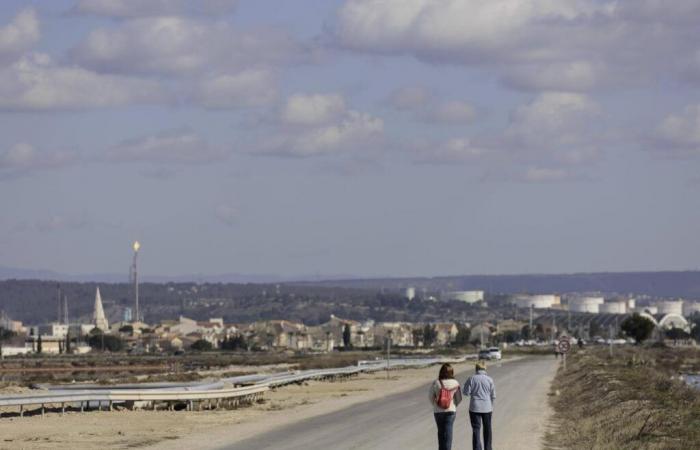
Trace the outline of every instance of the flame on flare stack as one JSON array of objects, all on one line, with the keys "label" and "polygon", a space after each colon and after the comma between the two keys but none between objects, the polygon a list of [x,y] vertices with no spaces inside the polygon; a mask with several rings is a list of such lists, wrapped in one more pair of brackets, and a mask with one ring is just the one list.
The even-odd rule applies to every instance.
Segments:
[{"label": "flame on flare stack", "polygon": [[140,243],[137,241],[135,241],[133,245],[133,248],[135,252],[138,252],[140,248]]}]

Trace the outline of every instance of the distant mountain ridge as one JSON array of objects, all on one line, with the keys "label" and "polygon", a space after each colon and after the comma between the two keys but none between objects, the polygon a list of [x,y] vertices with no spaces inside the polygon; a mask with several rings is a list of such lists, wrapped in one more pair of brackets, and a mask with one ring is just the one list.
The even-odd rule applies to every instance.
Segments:
[{"label": "distant mountain ridge", "polygon": [[[179,283],[185,282],[206,283],[281,283],[305,280],[314,282],[327,280],[352,278],[350,275],[314,275],[284,276],[273,274],[247,274],[226,273],[210,275],[200,274],[170,276],[160,275],[144,275],[139,277],[143,282],[162,283],[172,282]],[[15,268],[0,266],[0,280],[37,280],[50,281],[123,283],[128,281],[128,273],[123,274],[107,273],[82,274],[74,275],[48,270]]]},{"label": "distant mountain ridge", "polygon": [[[279,283],[333,287],[343,287],[379,290],[383,288],[392,290],[403,289],[410,286],[430,291],[461,290],[483,290],[493,293],[513,294],[517,293],[594,292],[646,295],[661,297],[679,297],[700,299],[700,271],[656,271],[652,272],[617,272],[550,274],[496,275],[470,275],[456,276],[357,278],[346,275],[334,275],[284,276],[272,274],[222,274],[208,275],[200,274],[173,276],[143,276],[140,281],[155,283],[248,283],[254,284]],[[127,283],[129,274],[93,274],[71,275],[48,270],[19,269],[0,266],[0,280],[46,280],[71,282]]]},{"label": "distant mountain ridge", "polygon": [[339,280],[329,280],[310,284],[318,286],[375,289],[403,289],[409,286],[430,291],[453,290],[484,290],[491,293],[513,294],[522,293],[534,293],[598,292],[637,295],[647,295],[657,297],[681,297],[689,299],[700,299],[700,271],[657,271],[655,272],[613,272],[558,274],[490,275],[476,275],[433,277],[361,279]]}]

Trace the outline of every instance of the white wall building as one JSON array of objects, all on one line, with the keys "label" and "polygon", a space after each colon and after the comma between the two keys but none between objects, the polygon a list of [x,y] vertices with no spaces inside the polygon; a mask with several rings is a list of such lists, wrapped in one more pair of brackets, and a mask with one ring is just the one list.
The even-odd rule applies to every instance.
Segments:
[{"label": "white wall building", "polygon": [[484,294],[485,294],[483,290],[474,290],[472,291],[455,291],[445,292],[442,297],[443,299],[447,300],[451,300],[462,301],[468,303],[475,303],[480,302],[484,300]]},{"label": "white wall building", "polygon": [[518,295],[510,299],[510,303],[520,308],[527,308],[544,309],[551,308],[556,305],[560,305],[561,301],[560,295],[547,294],[545,295]]},{"label": "white wall building", "polygon": [[416,295],[416,291],[415,287],[407,287],[405,291],[405,295],[404,295],[409,301],[414,299]]}]

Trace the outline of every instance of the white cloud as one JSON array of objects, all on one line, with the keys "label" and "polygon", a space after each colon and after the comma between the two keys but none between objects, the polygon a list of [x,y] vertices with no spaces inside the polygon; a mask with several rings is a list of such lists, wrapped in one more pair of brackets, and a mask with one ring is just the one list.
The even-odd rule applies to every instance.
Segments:
[{"label": "white cloud", "polygon": [[13,227],[12,231],[16,233],[19,232],[39,232],[44,233],[51,232],[81,230],[91,225],[91,221],[83,214],[70,215],[66,214],[53,214],[48,216],[29,221],[23,221],[18,223]]},{"label": "white cloud", "polygon": [[[308,157],[331,154],[343,151],[361,151],[369,147],[374,147],[383,134],[384,126],[383,120],[369,114],[347,109],[341,109],[339,104],[330,97],[321,97],[324,101],[311,100],[312,104],[323,104],[321,108],[299,108],[290,118],[296,119],[292,126],[282,127],[276,135],[264,140],[258,149],[259,153],[281,156]],[[306,102],[302,102],[305,106],[309,106]],[[314,97],[307,96],[307,100]],[[334,121],[328,121],[334,117]]]},{"label": "white cloud", "polygon": [[477,67],[492,66],[507,83],[518,88],[540,90],[566,90],[583,91],[605,85],[655,82],[660,77],[677,77],[686,69],[700,43],[696,25],[700,19],[700,6],[696,0],[622,2],[612,0],[346,0],[338,12],[334,35],[340,45],[350,49],[380,54],[401,55],[407,54],[431,63],[459,64]]},{"label": "white cloud", "polygon": [[247,30],[238,30],[225,21],[208,21],[182,17],[171,16],[138,18],[121,22],[115,26],[95,29],[71,52],[72,58],[83,66],[102,72],[169,75],[177,76],[200,73],[227,73],[308,61],[314,57],[314,50],[300,44],[286,32],[271,28],[258,28]]},{"label": "white cloud", "polygon": [[40,26],[36,13],[32,7],[19,12],[8,25],[0,26],[0,61],[6,59],[15,57],[32,48],[33,45],[37,43],[40,37]]},{"label": "white cloud", "polygon": [[700,104],[686,106],[682,112],[670,114],[664,118],[656,130],[656,146],[674,156],[681,156],[700,155]]},{"label": "white cloud", "polygon": [[214,109],[220,109],[242,107],[254,107],[268,104],[276,98],[276,82],[274,74],[270,70],[252,69],[237,73],[206,76],[198,82],[191,100],[195,104]]},{"label": "white cloud", "polygon": [[426,121],[447,124],[453,124],[464,125],[473,121],[476,117],[476,111],[473,106],[466,102],[454,100],[438,104],[426,111],[425,116]]},{"label": "white cloud", "polygon": [[157,82],[124,76],[103,75],[79,67],[55,65],[47,54],[32,54],[0,70],[0,109],[21,111],[26,110],[42,111],[119,106],[136,103],[161,103],[166,101],[166,96]]},{"label": "white cloud", "polygon": [[430,91],[424,87],[420,86],[410,86],[400,88],[392,92],[389,97],[388,102],[392,107],[398,110],[412,110],[420,108],[428,104],[432,99],[432,95]]},{"label": "white cloud", "polygon": [[499,132],[479,135],[470,138],[464,137],[450,139],[443,142],[416,145],[415,161],[419,163],[463,163],[480,167],[492,179],[501,179],[531,182],[549,182],[585,178],[582,173],[602,158],[601,120],[599,106],[588,97],[582,94],[547,92],[537,96],[530,102],[514,109],[508,125]]},{"label": "white cloud", "polygon": [[0,154],[0,177],[8,176],[10,177],[23,175],[37,170],[59,168],[72,164],[78,160],[78,155],[74,152],[65,151],[43,152],[38,151],[30,144],[21,142],[14,145]]},{"label": "white cloud", "polygon": [[599,130],[595,127],[599,125],[599,107],[588,96],[581,94],[554,92],[547,92],[537,96],[531,103],[519,107],[513,112],[510,123],[501,138],[501,145],[514,150],[519,155],[525,158],[542,157],[563,163],[578,164],[598,158],[598,146]]},{"label": "white cloud", "polygon": [[416,145],[416,162],[434,164],[469,163],[478,163],[493,155],[494,150],[481,146],[470,139],[462,137],[449,139],[443,142],[423,144]]},{"label": "white cloud", "polygon": [[346,107],[345,100],[341,94],[294,94],[288,98],[280,114],[282,121],[287,124],[296,125],[320,125],[329,123],[337,119],[342,115],[346,113]]},{"label": "white cloud", "polygon": [[522,177],[522,181],[533,183],[556,182],[566,181],[575,178],[567,169],[558,168],[528,167]]},{"label": "white cloud", "polygon": [[240,211],[236,208],[230,205],[226,204],[221,204],[216,207],[215,212],[215,216],[219,221],[225,225],[230,226],[234,226],[238,223],[240,216]]},{"label": "white cloud", "polygon": [[106,157],[108,161],[123,162],[172,163],[179,164],[198,164],[216,162],[228,158],[228,152],[221,147],[210,145],[206,140],[187,130],[175,130],[154,135],[125,141],[110,148],[107,153]]},{"label": "white cloud", "polygon": [[119,18],[128,18],[148,16],[174,15],[187,13],[202,14],[222,14],[232,11],[239,0],[198,0],[194,1],[188,0],[81,0],[74,6],[74,11],[80,14],[86,14]]}]

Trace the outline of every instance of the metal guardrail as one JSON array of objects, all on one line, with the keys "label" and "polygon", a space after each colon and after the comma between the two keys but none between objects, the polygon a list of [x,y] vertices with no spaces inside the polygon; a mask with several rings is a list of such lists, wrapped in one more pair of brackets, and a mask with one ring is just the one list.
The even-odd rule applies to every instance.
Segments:
[{"label": "metal guardrail", "polygon": [[166,402],[171,410],[175,403],[185,403],[188,410],[195,409],[195,401],[201,409],[202,403],[216,400],[217,407],[222,401],[232,401],[233,406],[254,400],[270,389],[286,385],[314,379],[320,379],[380,371],[389,368],[426,366],[444,362],[458,363],[477,356],[470,355],[460,358],[419,358],[390,360],[389,365],[386,360],[361,361],[355,366],[339,368],[310,370],[269,374],[257,374],[225,378],[218,381],[207,380],[203,382],[183,383],[163,383],[129,384],[109,386],[95,385],[38,385],[47,391],[43,393],[0,396],[0,407],[20,406],[20,416],[26,406],[41,405],[42,416],[46,405],[61,405],[61,411],[65,412],[66,405],[79,405],[81,411],[95,404],[99,408],[106,404],[111,410],[114,403],[134,406],[138,402],[149,404],[155,409],[157,402]]}]

